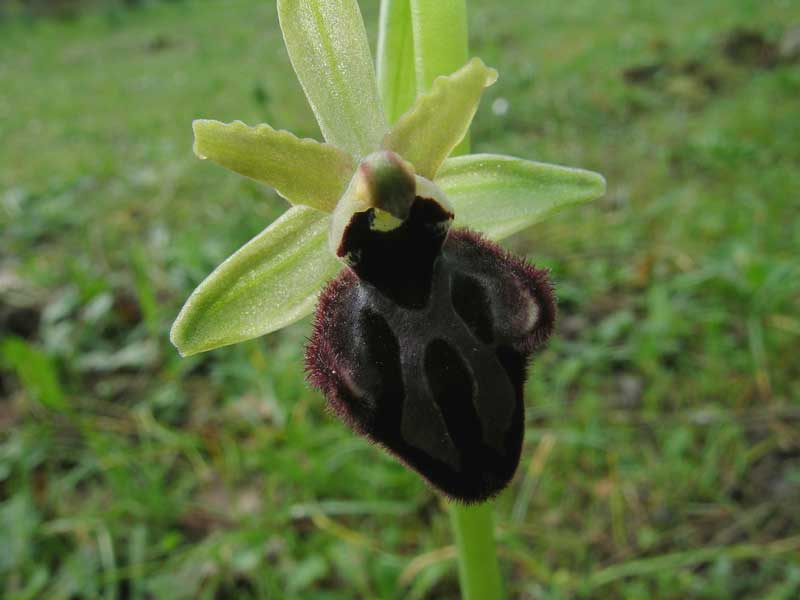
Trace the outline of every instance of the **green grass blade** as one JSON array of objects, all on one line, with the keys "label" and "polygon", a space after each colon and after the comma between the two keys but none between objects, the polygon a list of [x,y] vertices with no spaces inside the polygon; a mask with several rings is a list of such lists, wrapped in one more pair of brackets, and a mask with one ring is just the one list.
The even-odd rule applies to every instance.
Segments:
[{"label": "green grass blade", "polygon": [[61,385],[57,368],[51,358],[43,350],[21,338],[10,336],[2,340],[0,347],[0,366],[6,366],[15,372],[25,390],[32,401],[37,402],[49,409],[60,412],[67,412],[69,408],[65,393]]},{"label": "green grass blade", "polygon": [[655,556],[630,560],[600,569],[591,574],[582,585],[586,591],[601,587],[623,578],[636,577],[640,578],[666,572],[674,572],[703,563],[711,562],[722,557],[732,560],[749,560],[771,556],[796,553],[800,550],[800,536],[790,536],[766,544],[748,543],[725,546],[702,547]]}]

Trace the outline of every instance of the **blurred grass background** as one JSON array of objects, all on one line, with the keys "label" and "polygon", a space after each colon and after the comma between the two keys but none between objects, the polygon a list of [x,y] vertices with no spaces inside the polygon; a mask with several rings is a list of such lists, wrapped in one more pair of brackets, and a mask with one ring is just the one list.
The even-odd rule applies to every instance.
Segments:
[{"label": "blurred grass background", "polygon": [[[285,203],[269,190],[192,156],[191,119],[200,117],[270,123],[313,138],[319,135],[281,42],[274,3],[251,0],[161,2],[6,2],[0,5],[0,596],[10,599],[281,598],[457,598],[458,590],[448,522],[440,502],[419,479],[325,414],[323,399],[304,384],[301,360],[308,321],[262,339],[183,360],[171,348],[166,333],[184,299],[212,268],[282,212]],[[606,174],[610,190],[603,200],[545,222],[506,244],[552,270],[561,297],[558,334],[530,372],[525,453],[515,482],[496,504],[504,573],[512,598],[797,599],[800,593],[800,152],[800,4],[787,0],[497,2],[471,1],[471,50],[502,73],[482,102],[473,131],[473,148],[589,168]],[[362,0],[362,10],[373,37],[378,1]]]}]

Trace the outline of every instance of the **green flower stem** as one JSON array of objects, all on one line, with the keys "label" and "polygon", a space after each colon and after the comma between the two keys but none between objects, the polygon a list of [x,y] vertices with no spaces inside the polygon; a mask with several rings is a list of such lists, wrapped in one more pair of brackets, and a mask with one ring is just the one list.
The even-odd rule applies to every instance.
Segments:
[{"label": "green flower stem", "polygon": [[[466,4],[465,0],[382,0],[382,13],[379,46],[379,71],[384,104],[390,108],[390,123],[401,107],[405,107],[410,96],[429,90],[436,77],[453,73],[466,63],[468,57]],[[479,505],[467,506],[449,502],[449,511],[458,553],[460,586],[464,600],[501,600],[505,598],[496,551],[491,503],[487,502]],[[390,68],[405,70],[408,66],[405,56],[409,26],[408,18],[412,32],[416,73],[416,87],[405,73],[393,73]],[[469,139],[467,134],[450,156],[462,155],[469,152]],[[410,12],[403,6],[403,2],[410,3]]]},{"label": "green flower stem", "polygon": [[500,600],[505,597],[496,552],[491,501],[480,504],[468,506],[456,503],[449,503],[450,517],[458,552],[460,586],[463,600]]}]

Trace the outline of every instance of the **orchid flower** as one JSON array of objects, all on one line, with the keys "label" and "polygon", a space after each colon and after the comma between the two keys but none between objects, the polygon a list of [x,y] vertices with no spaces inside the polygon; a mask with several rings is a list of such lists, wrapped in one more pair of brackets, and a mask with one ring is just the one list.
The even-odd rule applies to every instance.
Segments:
[{"label": "orchid flower", "polygon": [[247,340],[280,329],[310,314],[320,299],[306,362],[310,381],[324,392],[332,408],[359,432],[388,449],[447,495],[470,503],[493,496],[508,483],[518,463],[522,437],[522,388],[529,356],[549,335],[556,312],[547,274],[502,250],[494,242],[520,231],[568,205],[589,201],[603,195],[606,183],[597,173],[489,153],[448,158],[467,133],[484,89],[494,83],[498,74],[476,57],[451,75],[438,77],[393,124],[387,122],[357,0],[277,0],[280,25],[292,65],[319,124],[325,142],[299,138],[264,124],[251,127],[240,122],[194,121],[195,153],[272,187],[293,206],[219,266],[193,292],[172,327],[171,341],[184,356]]}]

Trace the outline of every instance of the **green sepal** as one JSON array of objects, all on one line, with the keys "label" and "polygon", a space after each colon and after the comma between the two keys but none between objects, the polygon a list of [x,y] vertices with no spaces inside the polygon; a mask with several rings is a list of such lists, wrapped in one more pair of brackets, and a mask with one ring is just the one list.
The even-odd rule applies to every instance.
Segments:
[{"label": "green sepal", "polygon": [[184,305],[171,330],[170,339],[182,355],[186,356],[257,337],[289,325],[312,312],[321,287],[339,271],[341,264],[327,249],[329,215],[301,205],[291,208],[281,217],[226,260],[200,284]]},{"label": "green sepal", "polygon": [[377,149],[387,128],[378,90],[375,71],[362,18],[356,0],[278,0],[278,13],[286,47],[293,66],[326,140],[358,159]]},{"label": "green sepal", "polygon": [[397,153],[412,164],[419,175],[432,180],[445,160],[466,134],[474,116],[484,89],[496,81],[498,72],[489,68],[479,58],[474,58],[463,67],[451,75],[439,77],[434,81],[431,90],[419,97],[415,103],[399,120],[384,139],[383,146]]},{"label": "green sepal", "polygon": [[508,156],[485,154],[474,154],[446,160],[435,181],[451,199],[455,212],[454,226],[468,227],[481,232],[491,239],[500,240],[544,219],[563,208],[597,199],[605,193],[606,183],[602,175],[586,170],[530,161]]},{"label": "green sepal", "polygon": [[195,154],[202,159],[209,159],[238,173],[267,184],[293,204],[300,204],[328,212],[332,211],[351,178],[355,166],[351,157],[334,146],[309,139],[301,139],[286,131],[278,131],[265,124],[251,127],[239,121],[224,123],[217,121],[200,119],[193,122]]},{"label": "green sepal", "polygon": [[416,80],[413,33],[409,0],[382,0],[379,23],[377,61],[377,77],[387,119],[391,125],[410,108],[416,97]]},{"label": "green sepal", "polygon": [[417,89],[421,92],[427,91],[437,77],[451,72],[466,62],[468,55],[468,23],[466,5],[466,0],[410,0],[416,61]]}]

